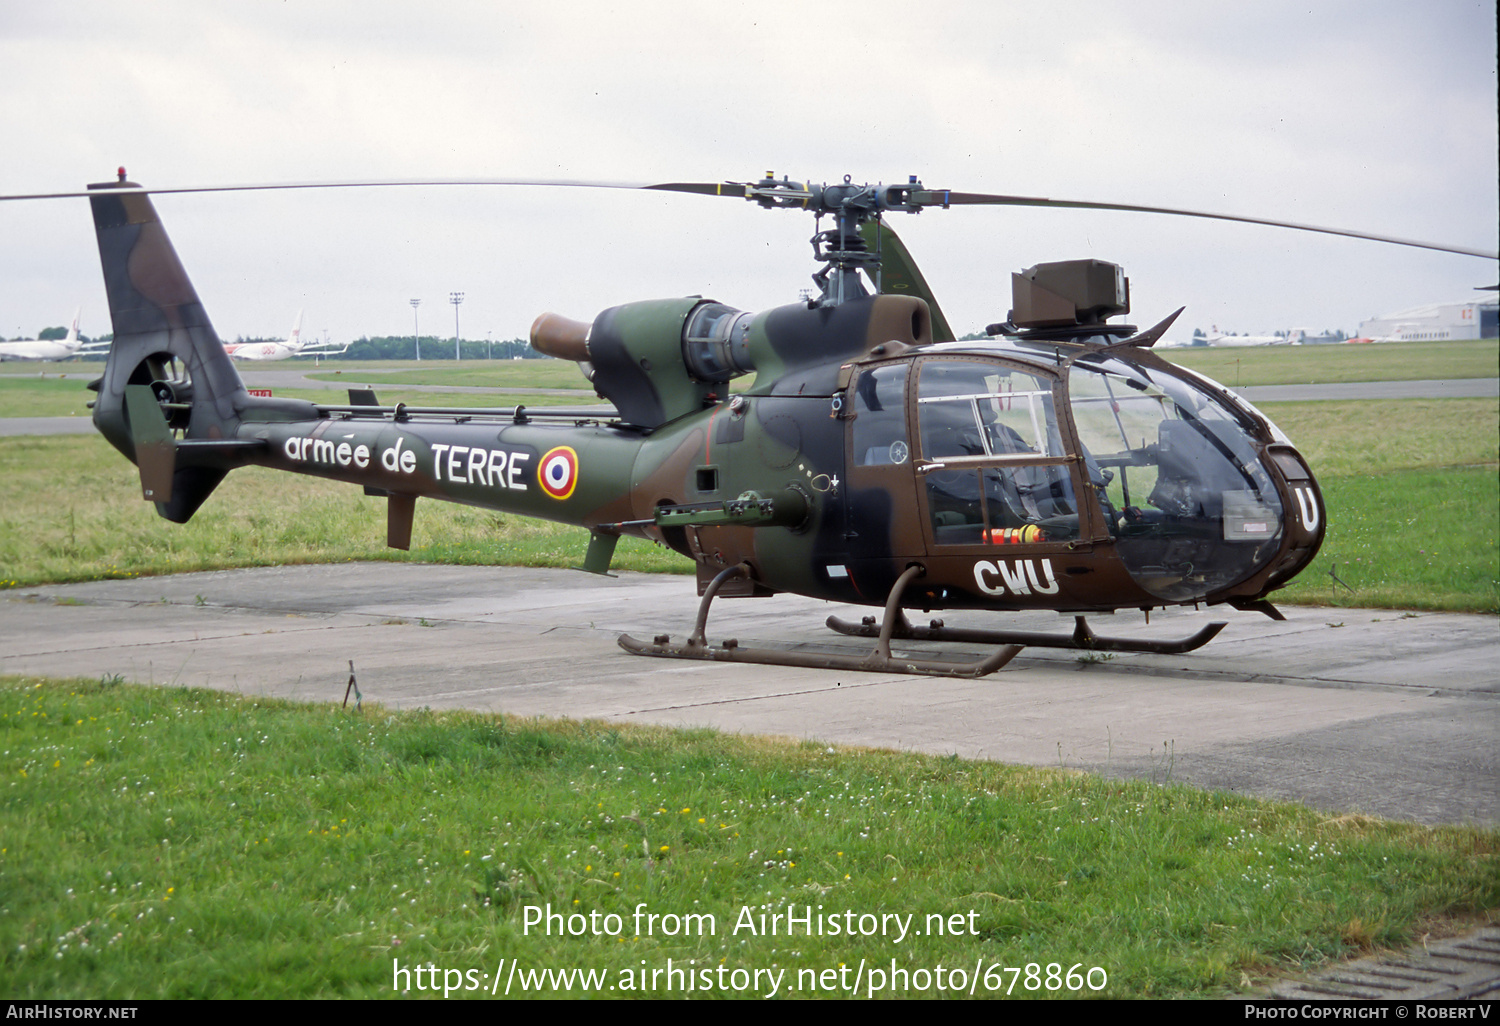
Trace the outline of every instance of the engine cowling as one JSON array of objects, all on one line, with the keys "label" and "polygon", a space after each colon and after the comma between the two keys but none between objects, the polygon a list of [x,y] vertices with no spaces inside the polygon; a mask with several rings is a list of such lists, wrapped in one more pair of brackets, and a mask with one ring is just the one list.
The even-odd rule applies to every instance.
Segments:
[{"label": "engine cowling", "polygon": [[701,297],[634,302],[605,310],[590,324],[544,313],[532,325],[531,342],[540,353],[579,363],[599,394],[612,403],[626,424],[648,430],[705,408],[724,396],[726,383],[749,372],[758,375],[746,394],[830,395],[836,390],[839,366],[891,341],[914,345],[932,342],[928,304],[914,297],[882,295],[853,300],[835,307],[811,307],[800,303],[751,314]]}]

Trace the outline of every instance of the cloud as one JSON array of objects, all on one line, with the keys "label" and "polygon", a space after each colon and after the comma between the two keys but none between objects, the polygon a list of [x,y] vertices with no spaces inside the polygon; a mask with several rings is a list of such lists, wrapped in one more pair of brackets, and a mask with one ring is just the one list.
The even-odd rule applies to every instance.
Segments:
[{"label": "cloud", "polygon": [[[1497,230],[1494,6],[1470,2],[1194,4],[1151,0],[1129,5],[1101,1],[1052,4],[783,3],[295,4],[10,5],[0,10],[0,58],[7,68],[0,124],[11,159],[0,173],[0,192],[76,186],[125,166],[145,184],[463,175],[651,181],[749,179],[769,169],[797,177],[893,180],[914,173],[935,187],[1159,204],[1271,216],[1493,248]],[[811,222],[792,213],[698,198],[584,192],[435,189],[163,199],[159,205],[222,334],[278,334],[297,306],[308,306],[307,328],[342,338],[407,330],[410,296],[465,290],[464,333],[518,336],[545,307],[578,316],[630,299],[702,292],[751,309],[792,300],[808,284]],[[1126,264],[1142,320],[1186,302],[1185,328],[1214,321],[1247,332],[1299,325],[1351,328],[1374,312],[1462,296],[1495,276],[1494,263],[1248,228],[1127,215],[984,210],[931,212],[898,222],[956,323],[972,328],[1004,315],[1009,272],[1042,260],[1092,255]],[[85,319],[105,317],[95,255],[81,203],[0,208],[0,334],[34,333],[86,299]]]}]

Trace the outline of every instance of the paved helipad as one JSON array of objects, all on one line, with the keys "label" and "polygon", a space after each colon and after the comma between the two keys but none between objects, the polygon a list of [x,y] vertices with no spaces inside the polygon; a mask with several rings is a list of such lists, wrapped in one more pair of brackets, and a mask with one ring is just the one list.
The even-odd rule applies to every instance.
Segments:
[{"label": "paved helipad", "polygon": [[[1139,614],[1095,618],[1099,634],[1178,637],[1217,617],[1230,622],[1220,637],[1198,652],[1176,656],[1123,654],[1095,663],[1063,650],[1028,649],[998,675],[970,681],[905,674],[871,674],[641,658],[621,651],[617,634],[685,636],[698,604],[691,578],[625,574],[613,580],[565,570],[374,563],[283,567],[41,587],[0,594],[0,673],[60,676],[121,674],[129,680],[313,700],[341,700],[353,660],[364,699],[402,708],[433,706],[715,728],[1099,771],[1300,801],[1317,808],[1426,822],[1500,823],[1500,622],[1493,617],[1287,607],[1285,623],[1225,609],[1154,614],[1147,628]],[[717,602],[709,624],[710,639],[737,638],[741,644],[825,646],[861,651],[871,643],[835,635],[821,625],[830,613],[857,619],[864,609],[780,596]],[[947,614],[948,624],[1069,632],[1072,619],[1040,614]]]}]

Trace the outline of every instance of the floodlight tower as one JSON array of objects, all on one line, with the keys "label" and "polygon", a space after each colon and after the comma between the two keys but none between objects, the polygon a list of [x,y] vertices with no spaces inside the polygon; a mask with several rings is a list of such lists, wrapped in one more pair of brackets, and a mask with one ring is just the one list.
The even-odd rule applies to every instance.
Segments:
[{"label": "floodlight tower", "polygon": [[414,313],[414,338],[416,349],[416,360],[420,363],[420,340],[417,309],[421,303],[421,299],[414,298],[409,301]]},{"label": "floodlight tower", "polygon": [[449,301],[453,304],[455,315],[455,360],[460,360],[460,345],[458,309],[464,298],[464,292],[451,292]]}]

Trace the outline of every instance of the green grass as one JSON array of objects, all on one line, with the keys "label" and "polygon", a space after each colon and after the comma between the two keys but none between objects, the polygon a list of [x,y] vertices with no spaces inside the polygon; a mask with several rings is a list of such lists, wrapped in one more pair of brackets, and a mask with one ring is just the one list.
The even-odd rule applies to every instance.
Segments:
[{"label": "green grass", "polygon": [[[808,997],[811,980],[842,965],[920,970],[1001,967],[991,980],[1041,997],[1050,962],[1061,975],[1098,966],[1108,975],[1101,997],[1227,996],[1345,955],[1493,919],[1500,896],[1500,838],[1492,831],[1396,824],[1160,784],[1109,781],[1076,773],[792,742],[591,723],[549,723],[490,715],[301,706],[195,690],[2,678],[0,692],[0,989],[9,998],[381,997],[392,994],[393,962],[484,974],[513,957],[526,969],[596,969],[611,983],[668,965],[785,972],[781,994]],[[911,915],[918,930],[940,915],[956,936],[753,936],[736,923],[789,905],[801,912]],[[542,936],[526,928],[527,905],[620,918],[617,936]],[[636,935],[633,912],[714,915],[714,935]],[[1027,992],[1024,967],[1034,962],[1040,991]]]},{"label": "green grass", "polygon": [[1266,403],[1263,408],[1307,456],[1322,489],[1328,512],[1327,537],[1316,561],[1289,586],[1272,597],[1279,603],[1500,613],[1500,401],[1489,399]]},{"label": "green grass", "polygon": [[[388,364],[370,361],[356,364],[357,368],[383,371],[364,377],[380,389],[382,383],[413,385],[440,385],[496,388],[539,388],[592,390],[592,386],[573,362],[556,359],[541,360],[495,361],[476,360],[454,361],[392,362]],[[359,378],[358,370],[335,368],[308,372],[306,376],[313,380],[346,382],[352,377]],[[752,374],[735,379],[730,388],[746,387],[754,379]]]},{"label": "green grass", "polygon": [[[447,503],[419,501],[410,552],[385,548],[385,503],[345,484],[249,467],[231,474],[188,525],[176,525],[157,517],[153,506],[141,500],[137,471],[97,435],[0,438],[0,478],[6,481],[6,497],[0,505],[0,588],[44,583],[182,572],[217,568],[376,559],[485,565],[506,564],[564,567],[582,565],[589,535],[583,529]],[[692,563],[674,552],[637,539],[623,538],[615,554],[615,569],[691,573]]]},{"label": "green grass", "polygon": [[1275,603],[1500,613],[1500,483],[1493,467],[1391,472],[1381,477],[1336,477],[1320,481],[1329,513],[1328,534],[1316,560],[1289,586],[1271,597]]},{"label": "green grass", "polygon": [[[582,395],[556,395],[491,391],[477,393],[427,391],[412,387],[398,387],[381,375],[349,376],[329,377],[329,388],[277,388],[273,390],[277,397],[299,398],[322,404],[339,405],[347,402],[347,386],[373,386],[381,403],[391,406],[400,401],[414,406],[504,407],[520,404],[531,406],[592,404],[600,401],[590,392]],[[71,370],[42,377],[0,377],[0,417],[90,416],[88,404],[96,396],[85,386],[103,370],[101,365],[96,369],[83,373]],[[574,370],[576,382],[558,386],[514,384],[510,387],[551,387],[587,390],[587,382]],[[446,382],[416,382],[420,384],[442,384]]]},{"label": "green grass", "polygon": [[[534,406],[565,406],[604,405],[594,394],[580,395],[560,395],[537,393],[419,391],[413,388],[387,388],[376,378],[361,383],[372,385],[381,405],[392,406],[399,402],[412,406],[483,408],[512,407],[517,405]],[[337,390],[299,389],[274,389],[276,397],[298,398],[325,405],[344,405],[348,402],[347,394]]]},{"label": "green grass", "polygon": [[87,383],[102,373],[103,365],[82,372],[72,369],[25,377],[0,376],[0,417],[89,416],[88,404],[96,395],[87,389]]},{"label": "green grass", "polygon": [[1395,401],[1337,401],[1261,403],[1258,408],[1278,425],[1306,457],[1319,480],[1347,476],[1378,476],[1394,471],[1447,467],[1492,465],[1500,460],[1500,402],[1495,399],[1460,399],[1426,400],[1411,399]]},{"label": "green grass", "polygon": [[[383,373],[367,375],[374,383],[389,381],[393,384],[482,386],[500,389],[522,387],[586,389],[591,387],[574,362],[549,359],[490,361],[485,360],[404,362],[383,363],[375,362],[362,363],[351,369],[325,364],[323,369],[306,373],[310,379],[332,381],[345,380],[358,374],[358,369],[381,369]],[[386,373],[386,367],[404,368]]]},{"label": "green grass", "polygon": [[1346,344],[1232,348],[1199,347],[1164,350],[1161,355],[1172,362],[1193,369],[1231,387],[1285,384],[1301,384],[1465,378],[1491,378],[1500,375],[1500,339],[1484,339],[1350,345]]}]

